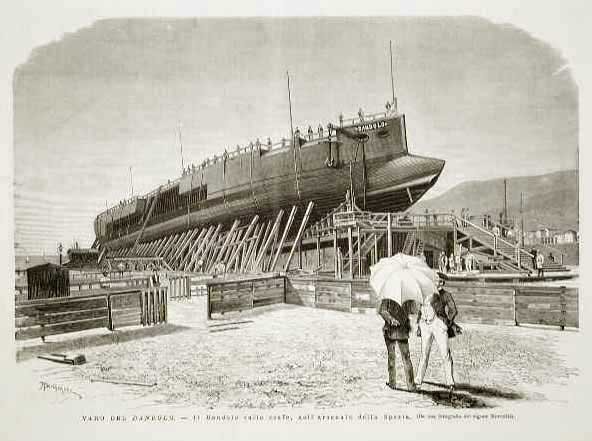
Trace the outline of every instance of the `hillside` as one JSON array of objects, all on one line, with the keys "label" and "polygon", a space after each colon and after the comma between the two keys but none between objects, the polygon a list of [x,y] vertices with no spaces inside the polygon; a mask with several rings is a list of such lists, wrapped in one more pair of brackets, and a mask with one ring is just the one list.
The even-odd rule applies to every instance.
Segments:
[{"label": "hillside", "polygon": [[[524,210],[525,228],[531,230],[543,226],[560,229],[573,229],[578,230],[579,222],[578,187],[578,170],[569,170],[534,176],[516,177],[508,178],[507,190],[508,194],[508,216],[513,217],[520,217],[520,193],[524,192]],[[459,184],[438,197],[422,200],[412,208],[412,212],[421,212],[427,209],[432,210],[448,210],[453,209],[458,213],[463,207],[469,209],[471,213],[489,213],[497,218],[503,207],[504,189],[503,178],[483,181],[469,181]]]}]

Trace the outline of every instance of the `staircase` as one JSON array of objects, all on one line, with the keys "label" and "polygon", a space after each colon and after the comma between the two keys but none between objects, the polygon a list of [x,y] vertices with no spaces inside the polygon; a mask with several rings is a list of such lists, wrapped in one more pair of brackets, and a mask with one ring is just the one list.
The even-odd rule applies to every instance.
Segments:
[{"label": "staircase", "polygon": [[[359,259],[360,260],[366,257],[371,250],[374,246],[375,238],[377,242],[381,240],[387,234],[384,232],[377,233],[373,233],[369,236],[361,243],[360,248],[360,253],[361,254],[357,255],[357,251],[358,241],[362,238],[358,238],[353,244],[353,248],[355,256],[353,260]],[[343,265],[343,272],[349,272],[351,267],[351,262],[348,258]]]},{"label": "staircase", "polygon": [[513,244],[474,224],[468,221],[456,218],[457,226],[457,232],[471,239],[473,243],[472,248],[483,256],[489,256],[492,262],[497,264],[503,269],[515,271],[534,271],[532,255],[527,251],[514,244]]},{"label": "staircase", "polygon": [[[554,272],[569,271],[562,263],[562,252],[545,244],[537,244],[531,247],[536,248],[539,252],[542,250],[545,260],[543,266],[544,271]],[[489,219],[485,222],[481,216],[470,222],[465,222],[470,229],[472,222],[473,226],[478,225],[484,235],[488,229],[483,227],[487,222],[488,228],[498,227],[499,231],[503,231],[506,227],[496,221]],[[520,244],[518,238],[512,237],[504,237],[497,241],[498,249],[502,251],[505,254],[510,251],[510,247],[515,254],[517,253],[513,250]],[[521,249],[521,260],[528,259],[528,267],[532,270],[534,267],[531,253],[525,249]],[[560,259],[559,263],[549,261],[548,256],[549,252],[553,253],[555,257]],[[463,222],[461,219],[457,222]]]},{"label": "staircase", "polygon": [[417,256],[422,256],[424,252],[424,245],[425,247],[424,241],[418,238],[416,242],[416,245],[414,255]]},{"label": "staircase", "polygon": [[411,255],[413,254],[413,249],[415,244],[416,236],[416,232],[414,231],[410,231],[412,232],[407,233],[404,244],[402,249],[402,253],[404,254]]}]

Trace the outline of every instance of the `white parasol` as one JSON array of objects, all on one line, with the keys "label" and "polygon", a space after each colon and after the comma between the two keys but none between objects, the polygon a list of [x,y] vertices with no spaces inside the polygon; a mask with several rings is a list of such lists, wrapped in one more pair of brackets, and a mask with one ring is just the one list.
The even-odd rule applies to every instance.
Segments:
[{"label": "white parasol", "polygon": [[432,295],[437,289],[435,283],[438,279],[437,273],[432,270],[421,258],[400,253],[390,258],[384,258],[370,268],[371,272],[370,285],[380,299],[388,298],[393,300],[401,305],[406,301],[411,300],[416,301],[418,305],[422,303],[424,299]]}]

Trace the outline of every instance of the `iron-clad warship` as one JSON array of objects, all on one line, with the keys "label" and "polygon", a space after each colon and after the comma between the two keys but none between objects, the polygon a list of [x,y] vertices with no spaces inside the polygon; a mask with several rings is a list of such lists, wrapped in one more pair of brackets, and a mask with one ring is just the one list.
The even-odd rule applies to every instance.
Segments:
[{"label": "iron-clad warship", "polygon": [[443,160],[409,154],[407,142],[405,116],[396,110],[396,101],[384,112],[365,116],[360,109],[356,118],[345,119],[340,116],[338,123],[307,130],[302,133],[296,129],[292,138],[275,144],[256,142],[213,157],[196,166],[192,165],[183,171],[182,176],[148,193],[120,203],[99,214],[94,221],[96,243],[108,250],[129,247],[141,237],[142,241],[153,240],[168,234],[202,226],[221,223],[226,225],[237,219],[249,218],[256,214],[261,218],[270,218],[281,209],[295,205],[302,206],[311,200],[315,202],[315,208],[310,220],[319,219],[341,203],[346,193],[354,194],[360,207],[373,211],[404,211],[418,200],[435,184],[445,164]]}]

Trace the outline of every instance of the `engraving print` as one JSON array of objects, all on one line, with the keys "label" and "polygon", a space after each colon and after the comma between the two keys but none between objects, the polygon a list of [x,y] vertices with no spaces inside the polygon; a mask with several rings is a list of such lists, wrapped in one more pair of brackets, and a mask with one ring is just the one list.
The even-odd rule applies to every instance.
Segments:
[{"label": "engraving print", "polygon": [[29,380],[22,393],[56,412],[71,408],[82,423],[113,418],[170,422],[275,420],[282,422],[419,419],[416,412],[443,411],[510,420],[514,411],[569,402],[580,372],[572,351],[580,333],[579,282],[578,91],[567,60],[559,51],[520,28],[475,17],[303,18],[116,18],[100,20],[33,49],[28,59],[14,69],[15,239],[15,356],[20,374]]}]

